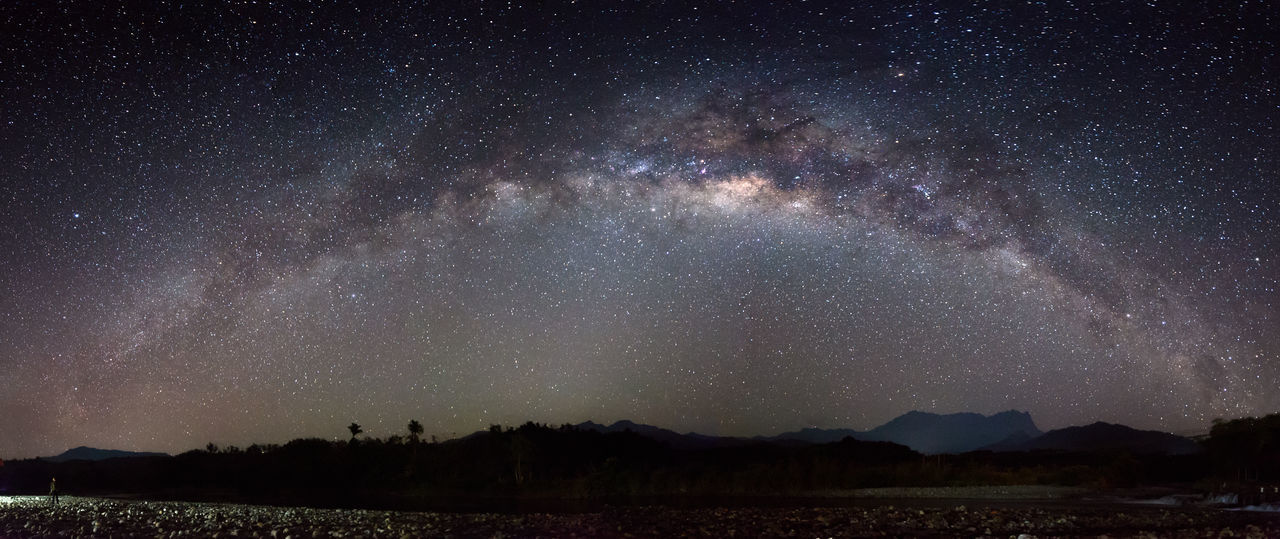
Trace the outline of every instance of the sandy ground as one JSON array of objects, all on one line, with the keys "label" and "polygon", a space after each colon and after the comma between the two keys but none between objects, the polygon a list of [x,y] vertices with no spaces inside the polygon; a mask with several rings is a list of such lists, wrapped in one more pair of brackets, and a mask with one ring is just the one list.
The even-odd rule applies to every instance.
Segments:
[{"label": "sandy ground", "polygon": [[1280,515],[1197,508],[1126,507],[989,507],[978,504],[940,508],[879,507],[674,509],[657,507],[621,507],[592,513],[534,514],[447,513],[317,509],[205,503],[126,501],[91,498],[67,498],[55,507],[38,497],[0,497],[0,537],[133,537],[527,537],[808,537],[935,536],[1048,537],[1071,536],[1149,537],[1280,537]]}]

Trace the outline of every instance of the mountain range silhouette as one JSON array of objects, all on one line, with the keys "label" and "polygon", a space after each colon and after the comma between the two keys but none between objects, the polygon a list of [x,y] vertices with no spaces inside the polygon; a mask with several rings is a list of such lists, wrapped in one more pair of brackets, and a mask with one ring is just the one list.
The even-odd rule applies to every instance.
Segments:
[{"label": "mountain range silhouette", "polygon": [[1042,432],[1027,412],[1011,410],[987,416],[975,413],[936,414],[918,411],[911,411],[870,430],[807,428],[771,436],[758,436],[751,438],[709,436],[693,432],[681,433],[659,427],[624,420],[605,425],[589,421],[575,425],[579,429],[607,432],[629,431],[668,444],[677,449],[695,449],[738,446],[764,442],[794,445],[832,443],[848,437],[859,441],[884,441],[902,445],[924,454],[955,454],[973,451],[1010,452],[1019,451],[1095,451],[1126,450],[1139,454],[1189,454],[1201,451],[1197,443],[1187,438],[1157,431],[1140,430],[1125,426],[1100,422]]},{"label": "mountain range silhouette", "polygon": [[[668,445],[674,449],[693,450],[723,447],[738,447],[763,443],[791,446],[833,443],[848,438],[860,441],[892,442],[924,454],[956,454],[974,451],[1008,452],[1041,451],[1071,452],[1126,451],[1137,454],[1155,454],[1178,455],[1198,453],[1203,449],[1192,439],[1159,431],[1141,430],[1122,425],[1101,422],[1041,432],[1027,412],[1011,410],[987,416],[975,413],[936,414],[918,411],[908,412],[870,430],[806,428],[770,436],[730,437],[706,435],[693,432],[682,433],[651,425],[622,420],[606,425],[590,421],[573,425],[579,429],[605,433],[628,431]],[[79,460],[92,461],[132,457],[163,456],[167,454],[103,449],[80,446],[41,460],[60,462]],[[464,438],[481,435],[488,431],[481,431]]]}]

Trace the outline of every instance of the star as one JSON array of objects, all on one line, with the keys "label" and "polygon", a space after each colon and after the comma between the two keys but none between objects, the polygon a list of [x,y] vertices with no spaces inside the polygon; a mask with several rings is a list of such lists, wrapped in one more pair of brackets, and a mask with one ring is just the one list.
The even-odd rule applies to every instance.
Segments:
[{"label": "star", "polygon": [[1177,432],[1203,431],[1213,418],[1265,414],[1280,409],[1277,272],[1276,111],[1272,18],[1254,3],[1209,7],[1190,19],[1167,5],[926,9],[889,3],[703,4],[688,6],[391,3],[375,9],[190,6],[3,5],[8,62],[0,63],[0,97],[6,104],[0,292],[0,433],[0,457],[50,455],[78,445],[175,452],[214,443],[244,446],[310,436],[343,438],[353,418],[374,437],[399,433],[410,418],[443,437],[505,424],[630,420],[683,431],[750,436],[814,426],[865,429],[914,409],[943,413],[1028,410],[1045,429],[1103,421]]}]

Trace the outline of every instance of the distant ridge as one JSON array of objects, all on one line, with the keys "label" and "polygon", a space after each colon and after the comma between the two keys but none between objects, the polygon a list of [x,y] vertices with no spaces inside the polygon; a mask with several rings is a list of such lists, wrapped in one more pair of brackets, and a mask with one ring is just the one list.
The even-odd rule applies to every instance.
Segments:
[{"label": "distant ridge", "polygon": [[631,431],[637,434],[660,442],[664,442],[677,449],[702,449],[709,448],[747,445],[756,442],[740,438],[709,436],[691,432],[683,434],[663,428],[633,422],[629,420],[621,420],[607,426],[591,421],[587,421],[574,426],[579,429],[597,431],[602,433]]},{"label": "distant ridge", "polygon": [[766,438],[756,438],[767,440],[797,440],[813,443],[827,443],[840,440],[846,436],[865,441],[886,441],[904,445],[924,454],[961,453],[983,448],[1010,438],[1032,438],[1042,435],[1027,412],[1010,410],[989,416],[973,413],[938,414],[916,411],[906,413],[880,426],[865,432],[847,429],[818,429],[810,428]]},{"label": "distant ridge", "polygon": [[806,428],[773,436],[742,438],[709,436],[692,432],[682,434],[671,430],[626,420],[604,425],[589,421],[575,425],[576,428],[607,433],[627,431],[668,444],[675,449],[703,449],[719,447],[736,447],[760,443],[791,445],[828,444],[851,438],[858,441],[895,443],[924,454],[956,454],[974,451],[1011,452],[1041,450],[1071,452],[1088,452],[1121,450],[1141,454],[1193,454],[1203,450],[1196,442],[1187,438],[1157,431],[1138,430],[1127,426],[1100,422],[1089,425],[1064,428],[1042,433],[1027,412],[1011,410],[987,416],[975,413],[936,414],[917,411],[911,411],[870,430]]},{"label": "distant ridge", "polygon": [[1097,422],[1090,425],[1070,427],[1050,431],[1038,437],[1018,440],[1010,438],[989,446],[983,449],[1002,452],[1042,450],[1079,452],[1124,450],[1140,454],[1161,454],[1178,455],[1198,453],[1203,449],[1191,439],[1159,431],[1139,430],[1127,426],[1102,422]]},{"label": "distant ridge", "polygon": [[166,453],[144,452],[136,452],[120,450],[102,449],[80,446],[66,451],[56,456],[42,458],[42,460],[54,462],[63,462],[76,460],[97,461],[119,458],[163,456],[170,456]]},{"label": "distant ridge", "polygon": [[848,437],[858,439],[862,436],[863,432],[851,429],[824,429],[811,427],[795,431],[787,432],[774,436],[758,436],[753,439],[765,441],[794,441],[818,444],[836,442]]},{"label": "distant ridge", "polygon": [[873,441],[889,441],[905,445],[924,454],[961,453],[975,450],[1017,434],[1022,434],[1033,438],[1042,435],[1028,413],[1011,410],[989,416],[973,413],[960,413],[943,415],[914,411],[898,417],[886,424],[866,432],[862,439]]}]

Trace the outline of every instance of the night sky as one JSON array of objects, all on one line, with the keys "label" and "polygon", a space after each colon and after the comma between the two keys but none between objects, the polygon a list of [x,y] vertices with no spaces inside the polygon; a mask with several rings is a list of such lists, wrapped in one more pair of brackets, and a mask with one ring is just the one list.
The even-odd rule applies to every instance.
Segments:
[{"label": "night sky", "polygon": [[1280,65],[1276,9],[1265,2],[982,2],[950,8],[898,2],[687,3],[683,2],[461,3],[124,2],[6,1],[0,9],[0,457],[51,455],[76,445],[178,452],[196,447],[346,436],[352,420],[374,437],[402,434],[411,418],[442,439],[500,424],[633,421],[722,435],[772,434],[807,426],[869,428],[908,411],[1029,411],[1042,429],[1104,421],[1182,433],[1206,432],[1211,419],[1280,412]]}]

